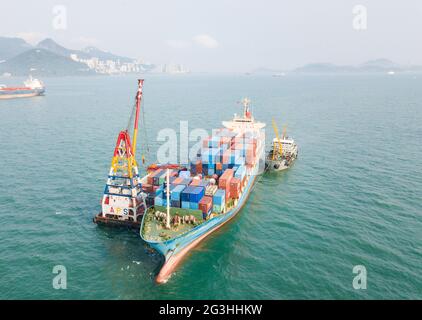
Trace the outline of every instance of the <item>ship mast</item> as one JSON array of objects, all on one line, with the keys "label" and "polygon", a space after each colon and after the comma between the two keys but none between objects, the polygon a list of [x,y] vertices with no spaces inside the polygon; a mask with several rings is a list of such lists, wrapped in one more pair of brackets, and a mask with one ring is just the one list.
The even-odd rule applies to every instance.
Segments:
[{"label": "ship mast", "polygon": [[242,103],[244,107],[244,116],[245,118],[249,118],[251,117],[250,106],[250,99],[246,98],[244,98],[243,100],[242,98]]},{"label": "ship mast", "polygon": [[166,228],[169,229],[170,229],[170,183],[169,179],[170,173],[169,169],[167,169],[166,176],[166,182],[167,206],[166,223]]}]

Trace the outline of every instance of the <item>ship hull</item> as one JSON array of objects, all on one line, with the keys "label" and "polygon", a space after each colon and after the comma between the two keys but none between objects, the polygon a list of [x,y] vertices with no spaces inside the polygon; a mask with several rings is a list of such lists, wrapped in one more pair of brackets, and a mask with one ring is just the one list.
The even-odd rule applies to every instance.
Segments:
[{"label": "ship hull", "polygon": [[33,90],[30,89],[26,90],[0,90],[0,99],[5,99],[24,98],[38,96],[40,96],[44,94],[45,90],[43,89],[35,89]]},{"label": "ship hull", "polygon": [[209,220],[188,232],[188,233],[167,241],[161,242],[153,242],[144,239],[150,246],[164,256],[164,262],[156,278],[156,283],[166,283],[176,268],[187,254],[203,240],[235,217],[246,203],[256,179],[256,175],[251,175],[236,206],[229,211],[221,215],[215,217]]},{"label": "ship hull", "polygon": [[141,223],[137,221],[121,220],[104,217],[103,216],[101,212],[100,212],[93,218],[93,222],[99,225],[109,226],[116,227],[124,227],[128,228],[139,229],[141,224]]}]

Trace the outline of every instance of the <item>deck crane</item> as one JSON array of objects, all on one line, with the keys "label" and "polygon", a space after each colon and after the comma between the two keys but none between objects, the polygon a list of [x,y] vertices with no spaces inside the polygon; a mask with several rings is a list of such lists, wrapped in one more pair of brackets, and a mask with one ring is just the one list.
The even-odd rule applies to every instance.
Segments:
[{"label": "deck crane", "polygon": [[[281,157],[282,153],[282,144],[280,140],[277,126],[274,119],[272,119],[272,124],[276,137],[276,144],[274,144],[274,148],[272,156],[272,160],[275,160],[275,156],[277,152]],[[284,129],[283,132],[283,136],[284,138],[285,131]],[[276,147],[277,145],[277,149],[276,151]]]},{"label": "deck crane", "polygon": [[121,222],[128,225],[132,224],[139,225],[140,217],[146,209],[145,195],[142,191],[138,167],[137,162],[135,157],[137,140],[139,117],[143,93],[143,79],[139,79],[137,93],[135,99],[135,115],[132,140],[129,133],[129,127],[119,132],[117,139],[105,188],[102,200],[102,211],[94,219],[95,222],[111,223],[111,224]]}]

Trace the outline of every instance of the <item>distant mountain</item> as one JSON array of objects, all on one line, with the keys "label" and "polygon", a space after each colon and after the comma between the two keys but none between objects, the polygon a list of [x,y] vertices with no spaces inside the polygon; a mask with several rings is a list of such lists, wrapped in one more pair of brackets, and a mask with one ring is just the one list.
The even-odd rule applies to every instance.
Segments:
[{"label": "distant mountain", "polygon": [[122,56],[119,56],[106,51],[103,51],[95,47],[90,46],[92,47],[86,47],[82,52],[91,57],[96,57],[100,59],[101,60],[112,60],[117,61],[115,60],[120,60],[120,62],[127,63],[133,62],[134,59]]},{"label": "distant mountain", "polygon": [[312,64],[308,64],[302,67],[297,68],[293,71],[299,73],[344,73],[351,72],[355,71],[354,67],[348,66],[340,66],[329,63],[314,63]]},{"label": "distant mountain", "polygon": [[339,65],[328,63],[318,63],[308,64],[302,67],[296,68],[293,72],[300,73],[314,74],[337,73],[386,73],[391,71],[400,72],[420,72],[422,68],[421,66],[402,66],[390,60],[386,59],[377,59],[368,61],[357,66]]},{"label": "distant mountain", "polygon": [[19,54],[32,48],[32,46],[23,40],[24,39],[9,37],[0,37],[0,61],[9,59]]},{"label": "distant mountain", "polygon": [[24,52],[0,64],[0,74],[8,72],[16,76],[26,76],[29,74],[35,75],[50,76],[85,75],[95,74],[95,72],[89,69],[85,64],[74,61],[69,58],[41,48],[36,48]]},{"label": "distant mountain", "polygon": [[358,67],[360,70],[376,72],[383,71],[389,71],[398,70],[402,68],[399,64],[395,63],[390,60],[386,59],[377,59],[375,60],[371,60],[366,62],[362,64]]},{"label": "distant mountain", "polygon": [[36,47],[39,48],[41,48],[57,54],[60,55],[69,57],[70,55],[73,51],[66,48],[60,45],[53,40],[49,38],[46,38],[38,43]]},{"label": "distant mountain", "polygon": [[70,57],[71,54],[76,54],[79,59],[86,59],[97,58],[104,61],[107,60],[112,60],[116,61],[119,60],[124,63],[127,62],[133,62],[134,59],[122,56],[119,56],[99,49],[94,47],[87,47],[82,50],[76,50],[68,49],[60,45],[52,39],[48,38],[38,43],[37,46],[38,48],[42,48],[63,56]]}]

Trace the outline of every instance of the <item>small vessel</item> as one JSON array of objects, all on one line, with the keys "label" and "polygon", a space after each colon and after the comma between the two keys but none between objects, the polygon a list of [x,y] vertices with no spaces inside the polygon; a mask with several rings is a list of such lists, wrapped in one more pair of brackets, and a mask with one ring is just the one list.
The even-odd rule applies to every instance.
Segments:
[{"label": "small vessel", "polygon": [[5,99],[18,98],[38,96],[43,95],[45,91],[45,86],[41,81],[30,76],[24,83],[24,87],[8,87],[5,85],[0,85],[0,99]]},{"label": "small vessel", "polygon": [[[199,151],[196,159],[191,160],[190,169],[173,170],[169,168],[152,172],[140,181],[146,190],[151,190],[153,204],[143,216],[140,234],[143,240],[163,256],[164,262],[156,278],[156,283],[165,283],[184,257],[200,242],[236,216],[246,203],[258,176],[264,171],[265,161],[265,124],[255,120],[251,113],[250,100],[245,98],[242,102],[244,109],[242,115],[235,115],[232,121],[222,121],[223,128],[213,130],[213,134],[202,141],[202,147]],[[159,187],[153,191],[151,185]]]},{"label": "small vessel", "polygon": [[134,110],[132,112],[134,119],[133,135],[131,140],[129,132],[129,127],[119,133],[117,139],[108,176],[101,203],[102,209],[94,218],[94,222],[100,224],[115,225],[131,227],[139,227],[141,222],[141,218],[147,207],[146,202],[146,194],[142,190],[137,162],[135,158],[136,150],[138,127],[140,109],[143,92],[143,78],[138,81],[138,88],[135,100]]},{"label": "small vessel", "polygon": [[267,171],[281,171],[289,168],[296,159],[298,155],[298,148],[294,140],[286,135],[285,129],[280,139],[278,132],[278,129],[274,120],[273,121],[273,128],[275,132],[276,137],[272,141],[271,149],[268,153],[266,159],[265,166]]}]

